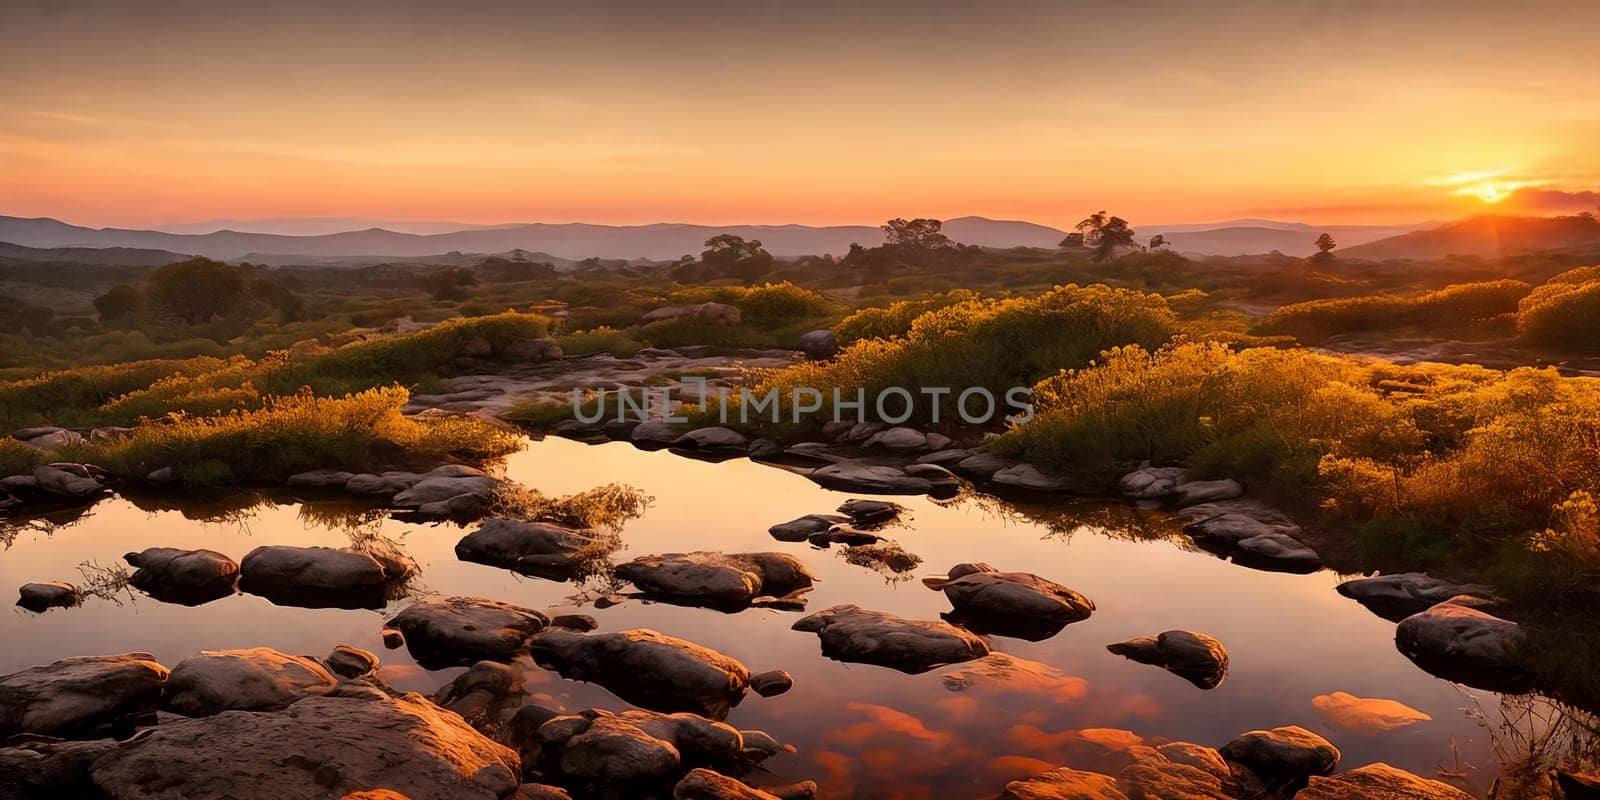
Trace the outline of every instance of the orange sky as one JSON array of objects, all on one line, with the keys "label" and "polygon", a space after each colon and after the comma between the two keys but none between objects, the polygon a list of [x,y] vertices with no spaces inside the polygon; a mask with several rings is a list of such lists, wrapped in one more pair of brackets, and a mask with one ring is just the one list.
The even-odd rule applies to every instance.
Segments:
[{"label": "orange sky", "polygon": [[872,223],[888,217],[982,215],[1069,225],[1100,207],[1148,224],[1263,216],[1318,222],[1409,222],[1495,209],[1549,213],[1600,205],[1600,4],[1132,3],[1128,4],[948,3],[661,3],[476,4],[469,12],[391,2],[269,9],[213,3],[4,4],[0,11],[0,214],[55,217],[80,224],[138,226],[226,217],[345,216],[464,221]]}]

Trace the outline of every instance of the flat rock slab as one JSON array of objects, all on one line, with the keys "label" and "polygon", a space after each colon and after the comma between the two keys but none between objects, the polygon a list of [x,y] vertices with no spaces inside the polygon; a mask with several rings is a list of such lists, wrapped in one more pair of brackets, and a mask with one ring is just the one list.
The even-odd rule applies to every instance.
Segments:
[{"label": "flat rock slab", "polygon": [[908,620],[891,614],[863,609],[854,605],[839,605],[804,617],[792,626],[793,630],[818,633],[823,654],[836,660],[885,666],[912,674],[922,673],[939,666],[975,660],[989,654],[988,645],[977,635],[943,621]]},{"label": "flat rock slab", "polygon": [[704,551],[645,556],[620,565],[615,570],[616,576],[632,583],[645,595],[687,604],[735,610],[750,605],[753,600],[765,596],[781,597],[809,589],[814,579],[799,560],[787,554],[770,552],[728,554]]},{"label": "flat rock slab", "polygon": [[490,599],[458,596],[417,602],[405,608],[387,622],[388,627],[399,632],[410,654],[426,668],[435,669],[451,666],[468,666],[481,660],[508,661],[527,651],[529,639],[549,625],[549,618],[542,612]]},{"label": "flat rock slab", "polygon": [[1147,636],[1107,645],[1107,651],[1141,663],[1159,666],[1189,681],[1201,689],[1210,689],[1220,684],[1226,675],[1228,667],[1228,654],[1221,642],[1208,635],[1184,630],[1171,630],[1154,637]]},{"label": "flat rock slab", "polygon": [[132,653],[123,655],[72,657],[0,677],[0,739],[19,733],[66,737],[91,734],[102,728],[128,725],[138,718],[153,714],[170,672],[147,653]]},{"label": "flat rock slab", "polygon": [[208,549],[187,550],[174,548],[157,547],[124,554],[124,560],[136,570],[129,576],[129,583],[157,600],[188,605],[197,605],[235,593],[240,571],[239,564],[224,554]]},{"label": "flat rock slab", "polygon": [[864,526],[881,526],[897,520],[906,509],[894,502],[864,499],[849,499],[835,510],[850,517],[853,523]]},{"label": "flat rock slab", "polygon": [[1380,616],[1396,622],[1459,595],[1489,598],[1494,596],[1493,588],[1486,585],[1457,583],[1436,578],[1420,572],[1410,572],[1349,580],[1338,585],[1337,589],[1340,594],[1353,599]]},{"label": "flat rock slab", "polygon": [[408,574],[391,574],[391,568],[397,566],[368,553],[321,547],[263,546],[249,552],[240,563],[240,587],[242,591],[263,596],[278,604],[311,607],[371,608],[382,607],[387,586],[404,580]]},{"label": "flat rock slab", "polygon": [[738,660],[704,646],[646,629],[593,634],[551,628],[530,641],[532,657],[540,666],[557,671],[566,678],[596,683],[629,703],[651,710],[667,712],[692,712],[719,719],[742,700],[750,685],[750,671]]},{"label": "flat rock slab", "polygon": [[1396,628],[1396,645],[1399,651],[1428,672],[1445,679],[1492,691],[1516,692],[1527,690],[1529,679],[1526,670],[1515,658],[1516,649],[1524,638],[1522,630],[1516,622],[1497,617],[1469,606],[1476,598],[1462,597],[1444,602],[1402,620]]},{"label": "flat rock slab", "polygon": [[927,479],[913,476],[896,466],[867,464],[862,462],[846,461],[820,467],[807,474],[812,481],[826,488],[841,491],[853,491],[875,494],[898,495],[926,494],[934,488],[934,482]]},{"label": "flat rock slab", "polygon": [[178,663],[171,671],[162,707],[175,713],[190,717],[207,716],[230,710],[265,711],[280,710],[305,697],[326,694],[336,688],[338,681],[324,666],[311,658],[286,654],[267,647],[237,650],[207,651]]},{"label": "flat rock slab", "polygon": [[844,516],[821,514],[811,514],[787,522],[772,526],[767,530],[774,539],[785,542],[797,542],[804,541],[813,534],[826,532],[837,525],[852,522],[851,518]]},{"label": "flat rock slab", "polygon": [[1382,763],[1375,763],[1328,777],[1310,777],[1307,787],[1295,795],[1296,800],[1351,800],[1356,797],[1365,800],[1471,800],[1471,794],[1439,781],[1426,779]]}]

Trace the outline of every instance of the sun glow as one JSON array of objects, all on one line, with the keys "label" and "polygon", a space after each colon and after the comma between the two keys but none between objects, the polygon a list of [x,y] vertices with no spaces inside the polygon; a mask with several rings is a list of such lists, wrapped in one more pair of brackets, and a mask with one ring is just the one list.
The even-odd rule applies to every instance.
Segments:
[{"label": "sun glow", "polygon": [[1457,190],[1457,194],[1474,197],[1488,204],[1496,204],[1510,196],[1515,188],[1508,184],[1486,183],[1481,183],[1462,187]]}]

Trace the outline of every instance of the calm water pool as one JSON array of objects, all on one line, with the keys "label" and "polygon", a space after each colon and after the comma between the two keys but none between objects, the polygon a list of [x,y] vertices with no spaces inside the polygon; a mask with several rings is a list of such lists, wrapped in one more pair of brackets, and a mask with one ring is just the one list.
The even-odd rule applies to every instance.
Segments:
[{"label": "calm water pool", "polygon": [[[798,613],[754,609],[735,614],[634,601],[596,610],[586,589],[456,560],[452,549],[464,530],[374,517],[362,529],[395,538],[420,563],[423,591],[486,596],[533,607],[593,614],[604,631],[645,626],[735,655],[755,671],[782,667],[795,676],[794,690],[775,698],[748,697],[728,718],[736,727],[764,729],[798,749],[765,765],[787,779],[816,779],[827,797],[992,797],[1007,781],[1062,764],[1094,770],[1113,749],[1141,740],[1182,740],[1217,746],[1246,729],[1297,724],[1324,735],[1343,751],[1345,769],[1380,760],[1431,777],[1438,768],[1477,767],[1471,781],[1485,787],[1495,772],[1485,730],[1471,715],[1480,706],[1492,715],[1498,698],[1435,679],[1408,662],[1393,646],[1394,626],[1335,593],[1336,574],[1288,575],[1249,570],[1160,537],[1161,524],[1114,503],[1031,510],[969,499],[942,505],[924,498],[892,498],[911,508],[908,524],[887,534],[924,560],[919,568],[898,577],[845,562],[841,551],[773,541],[766,527],[807,513],[830,512],[849,495],[821,489],[800,476],[742,460],[713,464],[619,444],[591,445],[546,438],[508,460],[507,476],[548,494],[568,494],[615,481],[632,485],[655,497],[646,515],[626,525],[619,557],[688,550],[783,551],[801,557],[821,580],[808,600],[811,610],[847,602],[912,618],[933,619],[950,606],[916,579],[968,560],[1037,573],[1083,592],[1099,606],[1093,617],[1041,642],[992,637],[993,649],[1033,663],[1009,676],[954,690],[945,679],[962,665],[913,676],[879,667],[838,663],[821,657],[817,636],[789,630]],[[75,655],[147,651],[169,666],[199,650],[261,646],[319,656],[344,643],[380,653],[387,678],[400,688],[430,692],[460,670],[423,671],[401,650],[383,651],[378,635],[384,619],[408,601],[394,601],[386,611],[311,610],[276,606],[259,597],[240,595],[192,608],[123,595],[121,604],[93,597],[77,609],[0,615],[0,673]],[[80,563],[118,564],[124,552],[155,546],[216,549],[236,558],[263,544],[348,545],[347,528],[300,504],[267,504],[208,520],[206,508],[149,511],[112,497],[67,527],[19,531],[0,559],[0,585],[14,587],[31,580],[79,580]],[[1174,628],[1206,632],[1226,643],[1232,657],[1228,678],[1206,692],[1171,674],[1106,653],[1106,643]],[[1399,701],[1432,719],[1387,730],[1320,713],[1313,699],[1338,693]],[[533,699],[570,708],[626,706],[599,687],[563,680],[526,662]]]}]

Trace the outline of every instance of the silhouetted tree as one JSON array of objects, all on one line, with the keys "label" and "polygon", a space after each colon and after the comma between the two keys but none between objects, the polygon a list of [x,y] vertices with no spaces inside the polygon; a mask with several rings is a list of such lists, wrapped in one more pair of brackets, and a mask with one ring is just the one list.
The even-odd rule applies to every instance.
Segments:
[{"label": "silhouetted tree", "polygon": [[1336,243],[1332,236],[1328,233],[1324,232],[1315,240],[1315,245],[1321,253],[1329,253],[1336,247]]},{"label": "silhouetted tree", "polygon": [[747,284],[772,271],[774,259],[763,247],[759,240],[746,240],[739,236],[731,234],[721,234],[706,240],[706,250],[701,253],[701,261],[719,275],[738,278]]},{"label": "silhouetted tree", "polygon": [[941,232],[942,224],[940,220],[928,218],[919,218],[908,220],[900,217],[889,221],[880,228],[886,233],[886,247],[918,254],[925,254],[935,251],[951,249],[956,245],[950,238]]},{"label": "silhouetted tree", "polygon": [[1148,247],[1149,250],[1159,250],[1167,247],[1169,245],[1162,234],[1157,234],[1152,236],[1149,242]]},{"label": "silhouetted tree", "polygon": [[477,283],[476,277],[470,270],[459,268],[449,268],[434,272],[423,278],[423,286],[435,300],[462,300],[468,296],[467,288]]},{"label": "silhouetted tree", "polygon": [[1059,245],[1062,249],[1083,249],[1085,246],[1085,238],[1083,233],[1079,232],[1074,232],[1066,235]]},{"label": "silhouetted tree", "polygon": [[158,315],[192,326],[208,322],[215,318],[227,316],[240,310],[248,300],[248,282],[240,269],[205,258],[199,257],[163,266],[147,279],[147,295]]},{"label": "silhouetted tree", "polygon": [[141,303],[141,296],[138,289],[129,284],[118,284],[94,300],[93,304],[102,322],[130,321]]},{"label": "silhouetted tree", "polygon": [[1083,237],[1083,245],[1094,250],[1095,261],[1102,261],[1109,257],[1120,247],[1137,247],[1134,241],[1134,232],[1127,221],[1119,217],[1109,215],[1102,210],[1081,221],[1075,228]]}]

